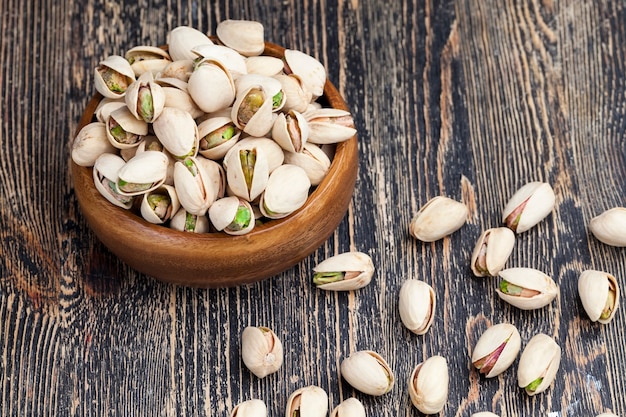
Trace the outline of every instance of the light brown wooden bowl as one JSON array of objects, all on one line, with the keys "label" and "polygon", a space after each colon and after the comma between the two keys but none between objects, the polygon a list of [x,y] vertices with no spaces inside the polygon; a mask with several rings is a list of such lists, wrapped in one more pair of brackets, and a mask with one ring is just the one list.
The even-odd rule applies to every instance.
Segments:
[{"label": "light brown wooden bowl", "polygon": [[[313,190],[304,206],[287,218],[270,221],[254,228],[251,233],[240,236],[230,236],[223,233],[211,233],[199,234],[177,231],[164,226],[151,224],[134,213],[115,206],[107,201],[95,188],[92,176],[92,168],[77,166],[70,158],[75,193],[84,218],[99,240],[121,260],[136,270],[165,282],[194,287],[228,287],[263,280],[287,270],[315,251],[334,231],[344,216],[351,200],[358,170],[357,136],[338,144],[330,169],[325,179]],[[333,84],[327,80],[324,89],[324,99],[331,107],[349,110],[345,102]],[[76,132],[93,120],[96,107],[102,97],[98,94],[89,101]],[[265,55],[282,57],[285,49],[275,44],[266,43]]]}]

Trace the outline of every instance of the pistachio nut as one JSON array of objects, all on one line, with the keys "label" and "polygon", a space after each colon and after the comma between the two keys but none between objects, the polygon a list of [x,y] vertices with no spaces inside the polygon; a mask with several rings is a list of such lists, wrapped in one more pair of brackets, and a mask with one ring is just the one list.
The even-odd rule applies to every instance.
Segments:
[{"label": "pistachio nut", "polygon": [[164,184],[159,187],[143,195],[140,210],[142,217],[149,222],[155,224],[162,224],[171,219],[179,209],[180,205],[176,191],[174,186]]},{"label": "pistachio nut", "polygon": [[520,388],[524,388],[527,394],[531,396],[543,392],[551,385],[555,378],[560,364],[561,354],[561,349],[554,339],[547,335],[541,333],[534,336],[528,343],[524,349],[520,358],[518,368],[518,384]]},{"label": "pistachio nut", "polygon": [[547,305],[553,301],[559,293],[559,289],[555,282],[546,274],[538,270],[530,268],[510,268],[500,271],[499,275],[502,279],[496,292],[501,299],[518,308],[525,310],[538,309]]},{"label": "pistachio nut", "polygon": [[283,360],[283,347],[282,343],[276,334],[270,329],[266,327],[257,327],[249,326],[244,329],[241,338],[241,349],[242,359],[247,368],[258,377],[262,378],[277,371],[282,366]]},{"label": "pistachio nut", "polygon": [[589,224],[589,229],[596,238],[607,245],[619,247],[626,247],[626,208],[622,207],[615,207],[602,213],[591,220]]},{"label": "pistachio nut", "polygon": [[609,323],[613,318],[619,306],[620,298],[620,292],[617,280],[614,276],[605,272],[593,270],[586,270],[581,273],[578,282],[578,292],[584,308],[590,319],[605,324]]},{"label": "pistachio nut", "polygon": [[293,392],[289,397],[287,401],[285,417],[325,417],[328,412],[328,396],[325,390],[315,385],[311,385],[299,389]]},{"label": "pistachio nut", "polygon": [[207,35],[200,31],[194,28],[186,26],[178,26],[171,30],[168,35],[168,50],[172,60],[174,61],[187,60],[193,60],[196,56],[192,51],[193,48],[199,45],[209,44],[213,43]]},{"label": "pistachio nut", "polygon": [[502,220],[505,225],[518,234],[526,231],[541,221],[551,213],[555,204],[555,194],[550,184],[539,182],[530,182],[520,188],[511,198],[504,207],[502,215]]},{"label": "pistachio nut", "polygon": [[443,356],[436,355],[427,359],[415,367],[410,376],[408,382],[408,388],[410,397],[413,404],[418,410],[425,414],[436,414],[442,411],[447,401],[449,386],[449,374],[447,361]]},{"label": "pistachio nut", "polygon": [[330,417],[365,417],[365,410],[363,404],[357,399],[352,397],[343,401],[336,407],[331,411]]},{"label": "pistachio nut", "polygon": [[226,173],[228,186],[233,194],[251,202],[261,195],[267,185],[269,177],[269,171],[268,158],[261,147],[257,147],[252,144],[246,145],[239,143],[228,151],[224,158],[223,163]]},{"label": "pistachio nut", "polygon": [[230,417],[267,417],[267,409],[266,404],[262,400],[258,399],[252,399],[242,402],[235,406],[230,415]]},{"label": "pistachio nut", "polygon": [[211,113],[232,105],[235,99],[235,86],[233,78],[229,70],[221,63],[218,61],[204,58],[198,63],[189,78],[187,88],[189,94],[200,109],[207,113]]},{"label": "pistachio nut", "polygon": [[114,153],[115,149],[108,140],[106,134],[106,128],[104,122],[92,122],[83,127],[79,132],[73,141],[71,155],[73,160],[77,165],[87,167],[93,166],[98,157],[102,154],[107,153]]},{"label": "pistachio nut", "polygon": [[189,156],[195,156],[198,151],[199,136],[197,126],[190,113],[173,107],[166,107],[162,110],[161,114],[152,124],[155,134],[164,147],[175,157],[182,160]]},{"label": "pistachio nut", "polygon": [[[189,94],[185,83],[184,88],[175,87],[166,85],[163,85],[162,89],[165,95],[165,107],[177,108],[190,114],[194,120],[205,114],[197,105],[193,100]],[[157,81],[163,84],[159,78]]]},{"label": "pistachio nut", "polygon": [[299,76],[304,84],[307,90],[311,92],[314,99],[316,99],[322,95],[327,76],[325,67],[315,58],[301,51],[288,49],[284,53],[284,59],[286,68],[285,73],[290,74],[295,74]]},{"label": "pistachio nut", "polygon": [[370,282],[374,272],[374,267],[373,262],[370,256],[361,252],[346,252],[326,259],[313,268],[313,283],[319,288],[324,290],[341,291],[355,290],[367,286]]},{"label": "pistachio nut", "polygon": [[199,58],[195,60],[196,66],[201,65],[202,61],[207,62],[213,61],[222,65],[229,73],[233,79],[237,78],[239,76],[247,73],[245,58],[235,50],[223,45],[215,44],[204,44],[192,48],[192,52],[198,55]]},{"label": "pistachio nut", "polygon": [[516,327],[511,324],[505,323],[501,323],[490,327],[482,334],[475,346],[471,357],[472,363],[479,371],[482,374],[489,378],[495,377],[505,371],[515,360],[520,350],[521,344],[521,337]]},{"label": "pistachio nut", "polygon": [[474,413],[469,417],[500,417],[500,416],[494,413],[490,412],[477,412],[479,413]]},{"label": "pistachio nut", "polygon": [[228,150],[232,148],[237,142],[242,132],[237,128],[229,117],[213,117],[203,121],[198,126],[199,138],[199,153],[209,159],[218,160],[224,157]]},{"label": "pistachio nut", "polygon": [[161,113],[165,105],[165,94],[161,86],[155,82],[152,72],[144,72],[144,73],[128,87],[125,97],[125,102],[128,108],[135,118],[144,120],[147,123],[152,123]]},{"label": "pistachio nut", "polygon": [[[288,75],[284,74],[278,74],[273,76],[281,83],[282,89],[286,97],[284,106],[282,111],[295,110],[302,113],[306,110],[312,99],[312,94],[306,87],[299,76],[292,74]],[[282,60],[281,62],[281,71],[282,69]]]},{"label": "pistachio nut", "polygon": [[117,187],[118,174],[119,170],[126,162],[118,155],[111,153],[102,153],[96,160],[93,166],[92,173],[95,186],[99,193],[103,196],[110,202],[116,206],[126,209],[132,208],[134,198],[120,193]]},{"label": "pistachio nut", "polygon": [[223,44],[245,56],[257,56],[262,54],[265,48],[264,35],[264,29],[262,24],[256,21],[227,19],[219,23],[216,28],[216,35]]},{"label": "pistachio nut", "polygon": [[255,74],[267,76],[276,76],[282,73],[284,65],[282,59],[274,57],[265,55],[260,56],[255,56],[247,57],[245,61],[247,73],[251,74]]},{"label": "pistachio nut", "polygon": [[403,284],[400,290],[399,297],[399,310],[402,323],[415,334],[422,335],[426,333],[430,327],[434,319],[434,315],[436,304],[436,295],[434,290],[431,286],[424,282],[416,279],[408,279]]},{"label": "pistachio nut", "polygon": [[305,111],[304,116],[308,124],[308,139],[311,143],[322,144],[329,144],[343,142],[353,137],[356,133],[352,116],[348,111],[332,108],[320,108],[320,109]]},{"label": "pistachio nut", "polygon": [[[269,92],[265,90],[262,85],[253,85],[242,91],[238,89],[236,99],[231,110],[231,117],[237,127],[252,136],[262,137],[270,132],[274,123],[273,104],[273,98]],[[238,81],[245,77],[249,77],[253,75],[251,74],[239,78]]]},{"label": "pistachio nut", "polygon": [[148,134],[148,124],[143,120],[137,119],[131,112],[127,106],[123,106],[113,110],[105,121],[107,138],[113,147],[120,149],[125,149],[135,147],[139,145],[143,137]]},{"label": "pistachio nut", "polygon": [[266,186],[261,196],[259,207],[264,216],[271,219],[279,219],[287,216],[300,208],[306,203],[311,185],[310,181],[304,169],[296,165],[284,164],[275,169],[269,176]]},{"label": "pistachio nut", "polygon": [[174,166],[174,182],[180,203],[189,212],[198,215],[204,215],[217,197],[217,191],[212,176],[203,163],[205,159],[201,157],[188,157],[181,161],[177,161]]},{"label": "pistachio nut", "polygon": [[129,196],[142,194],[158,187],[165,181],[169,161],[167,155],[161,152],[155,151],[145,151],[134,156],[119,169],[118,174],[117,187],[120,193]]},{"label": "pistachio nut", "polygon": [[443,196],[437,196],[428,201],[418,212],[411,221],[410,226],[410,232],[412,236],[424,242],[433,242],[442,238],[452,233],[465,224],[469,213],[465,204]]},{"label": "pistachio nut", "polygon": [[198,215],[190,213],[183,207],[181,207],[172,218],[170,222],[170,228],[184,232],[205,233],[209,231],[210,227],[209,219],[204,215]]},{"label": "pistachio nut", "polygon": [[135,74],[129,62],[124,57],[117,55],[111,55],[99,63],[94,72],[94,82],[96,90],[105,97],[110,98],[119,98],[124,96],[128,87],[135,79]]},{"label": "pistachio nut", "polygon": [[248,233],[255,227],[255,218],[254,211],[249,202],[236,196],[229,196],[217,200],[209,207],[208,214],[212,224],[219,231],[223,231],[228,234],[233,235],[240,235]]},{"label": "pistachio nut", "polygon": [[167,67],[172,62],[168,52],[161,48],[147,45],[141,45],[132,48],[125,53],[125,58],[131,65],[131,67],[137,77],[146,72],[150,72],[155,76]]},{"label": "pistachio nut", "polygon": [[330,168],[331,162],[329,158],[323,150],[317,145],[310,143],[305,143],[302,152],[284,152],[284,162],[290,164],[299,166],[305,170],[310,181],[313,186],[320,184],[327,174]]},{"label": "pistachio nut", "polygon": [[285,159],[285,154],[280,146],[272,139],[265,137],[257,137],[249,136],[239,140],[235,146],[241,149],[245,149],[260,148],[267,159],[268,169],[269,174],[284,163],[287,163]]},{"label": "pistachio nut", "polygon": [[389,392],[393,387],[395,381],[395,377],[391,369],[387,363],[378,353],[368,350],[362,350],[353,353],[342,361],[340,366],[341,374],[346,381],[354,388],[366,394],[375,396],[379,396]]},{"label": "pistachio nut", "polygon": [[308,123],[300,113],[294,110],[291,110],[287,113],[280,113],[276,118],[273,125],[271,133],[272,138],[287,152],[301,152],[308,139],[309,133]]},{"label": "pistachio nut", "polygon": [[479,238],[473,251],[471,258],[471,268],[474,274],[479,277],[490,276],[495,276],[502,270],[510,255],[515,244],[515,235],[513,231],[506,227],[490,228],[484,231]]}]

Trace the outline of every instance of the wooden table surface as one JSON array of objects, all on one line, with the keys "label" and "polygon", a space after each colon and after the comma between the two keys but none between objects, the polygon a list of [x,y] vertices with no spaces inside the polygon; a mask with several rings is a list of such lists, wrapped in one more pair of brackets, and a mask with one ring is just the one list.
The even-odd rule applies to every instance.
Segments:
[{"label": "wooden table surface", "polygon": [[[330,408],[352,395],[363,401],[368,416],[422,415],[410,404],[406,381],[414,365],[435,354],[448,358],[451,388],[442,416],[467,416],[482,409],[504,416],[594,416],[604,411],[626,415],[626,309],[620,309],[610,325],[591,323],[576,292],[578,275],[587,268],[611,272],[622,285],[626,279],[626,250],[601,244],[586,229],[591,218],[612,207],[626,205],[626,3],[619,1],[564,0],[334,1],[307,0],[198,2],[193,0],[92,1],[5,0],[0,3],[1,112],[0,155],[0,416],[228,416],[236,403],[256,397],[267,402],[269,416],[282,416],[289,393],[312,383],[328,391]],[[338,86],[352,111],[359,134],[360,172],[349,211],[331,239],[298,265],[263,282],[231,289],[195,289],[167,285],[134,271],[119,261],[90,232],[77,205],[69,172],[69,147],[82,111],[93,92],[93,69],[107,54],[123,53],[132,46],[165,44],[168,30],[185,24],[212,34],[218,22],[228,18],[262,21],[266,40],[316,56],[327,67],[329,79]],[[528,181],[548,181],[556,192],[556,209],[536,227],[518,236],[508,266],[528,266],[544,271],[558,283],[561,293],[549,307],[524,312],[501,301],[496,294],[497,278],[474,278],[468,260],[481,230],[500,225],[500,211],[513,192]],[[542,332],[554,337],[564,352],[556,381],[546,392],[530,398],[517,385],[517,361],[501,376],[487,380],[471,367],[470,352],[479,335],[490,325],[507,321],[519,327],[523,349],[533,335]],[[326,257],[352,249],[371,255],[377,268],[372,284],[359,291],[335,293],[313,289],[310,269]],[[428,199],[441,194],[465,202],[471,210],[466,226],[436,243],[421,243],[407,234],[411,218]],[[387,359],[398,380],[390,394],[373,398],[353,390],[340,376],[339,364],[351,351],[375,350]],[[247,325],[272,327],[285,345],[285,363],[278,372],[260,380],[249,372],[240,358],[240,335]],[[398,314],[398,295],[401,284],[411,277],[431,283],[437,294],[436,318],[428,333],[418,337],[403,327]]]}]

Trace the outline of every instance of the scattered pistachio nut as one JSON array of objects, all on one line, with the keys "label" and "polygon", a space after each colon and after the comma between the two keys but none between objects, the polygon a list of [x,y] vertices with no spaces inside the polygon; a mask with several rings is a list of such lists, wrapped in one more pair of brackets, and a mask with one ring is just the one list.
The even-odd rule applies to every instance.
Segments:
[{"label": "scattered pistachio nut", "polygon": [[594,322],[598,321],[603,324],[608,324],[613,318],[619,306],[620,298],[619,286],[616,278],[612,275],[605,272],[593,270],[586,270],[581,273],[578,282],[578,292],[584,308],[590,319]]},{"label": "scattered pistachio nut", "polygon": [[558,286],[549,276],[538,270],[530,268],[509,268],[500,271],[499,275],[502,279],[496,292],[501,299],[518,308],[525,310],[539,309],[549,304],[555,299],[559,292]]},{"label": "scattered pistachio nut", "polygon": [[434,242],[454,232],[464,225],[467,219],[469,212],[466,205],[447,197],[441,196],[437,196],[428,201],[418,212],[413,218],[410,224],[410,234],[417,239],[426,242]]},{"label": "scattered pistachio nut", "polygon": [[411,331],[416,334],[421,335],[425,334],[433,323],[436,304],[436,295],[434,290],[431,286],[424,282],[416,279],[408,279],[403,284],[400,290],[399,297],[399,311],[402,323]]},{"label": "scattered pistachio nut", "polygon": [[479,277],[490,276],[495,276],[502,270],[510,255],[515,244],[515,235],[513,231],[507,227],[499,227],[485,230],[481,235],[478,240],[471,256],[471,268],[474,274]]},{"label": "scattered pistachio nut", "polygon": [[266,405],[262,400],[256,399],[252,399],[243,402],[234,407],[229,417],[267,417],[267,409]]},{"label": "scattered pistachio nut", "polygon": [[331,411],[330,417],[365,417],[365,409],[362,403],[357,399],[352,397],[343,401],[336,407]]},{"label": "scattered pistachio nut", "polygon": [[315,385],[311,385],[299,389],[293,392],[288,399],[286,409],[285,417],[326,417],[328,410],[328,394],[321,388]]},{"label": "scattered pistachio nut", "polygon": [[375,269],[371,257],[365,253],[359,252],[346,252],[326,259],[313,268],[313,283],[320,289],[336,291],[345,291],[363,288],[369,284],[373,275]]},{"label": "scattered pistachio nut", "polygon": [[395,381],[395,377],[390,367],[387,363],[378,353],[368,350],[364,350],[355,352],[343,360],[340,367],[343,378],[354,388],[368,395],[379,396],[389,392],[393,387]]},{"label": "scattered pistachio nut", "polygon": [[410,397],[413,404],[419,411],[425,414],[436,414],[442,411],[447,401],[449,386],[449,373],[447,361],[443,356],[436,355],[429,358],[415,367],[410,376],[408,383],[408,388]]},{"label": "scattered pistachio nut", "polygon": [[270,329],[266,327],[258,327],[248,326],[243,330],[241,341],[241,350],[243,362],[250,371],[258,377],[262,378],[277,371],[281,366],[283,362],[283,348],[282,343],[275,333]]},{"label": "scattered pistachio nut", "polygon": [[518,366],[518,384],[520,388],[524,388],[526,393],[531,396],[542,392],[549,388],[555,378],[559,368],[561,357],[561,348],[551,337],[543,333],[539,333],[532,338],[524,349],[520,358]]},{"label": "scattered pistachio nut", "polygon": [[539,182],[530,182],[521,187],[511,198],[503,209],[502,220],[504,224],[518,234],[526,231],[537,224],[551,213],[555,204],[555,194],[550,184]]},{"label": "scattered pistachio nut", "polygon": [[471,415],[470,417],[500,417],[500,416],[494,413],[490,412],[479,412]]},{"label": "scattered pistachio nut", "polygon": [[495,377],[509,368],[516,358],[520,350],[521,344],[521,338],[519,333],[514,325],[506,323],[501,323],[490,327],[482,334],[475,346],[471,357],[472,363],[479,371],[482,374],[489,378]]},{"label": "scattered pistachio nut", "polygon": [[591,220],[589,224],[589,229],[596,238],[607,245],[619,247],[626,247],[626,208],[622,207],[615,207],[602,213]]}]

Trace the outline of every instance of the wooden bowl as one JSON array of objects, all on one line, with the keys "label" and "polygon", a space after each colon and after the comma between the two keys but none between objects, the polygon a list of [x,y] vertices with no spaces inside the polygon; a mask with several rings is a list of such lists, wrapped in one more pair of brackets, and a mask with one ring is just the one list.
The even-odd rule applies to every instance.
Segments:
[{"label": "wooden bowl", "polygon": [[[290,268],[315,251],[333,232],[341,221],[350,203],[358,170],[358,157],[357,138],[355,137],[338,144],[327,176],[312,192],[304,206],[286,218],[270,221],[256,227],[248,235],[232,236],[221,233],[208,233],[200,234],[177,231],[164,226],[151,224],[134,213],[115,206],[107,201],[95,188],[91,167],[81,167],[71,161],[74,189],[81,211],[89,226],[101,242],[121,260],[136,270],[165,282],[193,287],[226,287],[259,281],[273,276]],[[348,110],[347,105],[335,87],[327,80],[324,89],[323,100],[331,107]],[[95,109],[102,97],[98,94],[90,100],[77,128],[77,132],[94,119]],[[285,49],[277,45],[266,43],[265,55],[283,57]]]}]

